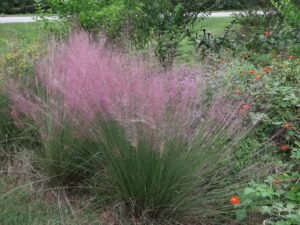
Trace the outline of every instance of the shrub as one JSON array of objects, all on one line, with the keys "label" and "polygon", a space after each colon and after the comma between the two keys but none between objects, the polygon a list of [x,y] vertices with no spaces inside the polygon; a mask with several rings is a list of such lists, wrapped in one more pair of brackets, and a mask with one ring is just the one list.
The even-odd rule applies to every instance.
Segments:
[{"label": "shrub", "polygon": [[38,8],[43,9],[47,9],[48,7],[48,5],[47,0],[1,0],[0,5],[0,14],[21,14],[34,13],[36,12]]},{"label": "shrub", "polygon": [[26,13],[31,13],[35,12],[35,1],[33,0],[2,0],[0,3],[0,14],[9,14]]},{"label": "shrub", "polygon": [[224,4],[223,8],[226,9],[233,9],[244,10],[259,9],[264,8],[269,6],[269,0],[253,0],[249,1],[245,0],[236,0],[232,1],[228,0],[220,1]]},{"label": "shrub", "polygon": [[28,45],[22,47],[16,48],[11,48],[8,53],[4,56],[3,64],[1,68],[0,72],[4,78],[11,77],[9,78],[14,78],[18,77],[23,78],[30,76],[31,76],[34,71],[33,66],[33,62],[36,60],[45,53],[45,47],[40,44],[26,44]]},{"label": "shrub", "polygon": [[226,46],[232,49],[234,53],[238,52],[253,51],[247,59],[255,63],[261,61],[258,59],[265,57],[265,54],[270,54],[273,56],[282,54],[285,56],[292,49],[298,53],[297,47],[299,42],[299,37],[298,33],[299,27],[299,10],[296,6],[297,2],[293,3],[293,1],[281,1],[280,3],[276,1],[270,1],[270,6],[272,10],[268,9],[265,9],[263,15],[259,15],[258,11],[250,11],[239,14],[236,18],[238,24],[242,25],[240,29],[236,32],[232,41]]},{"label": "shrub", "polygon": [[[284,60],[280,57],[273,59],[272,63],[269,62],[267,67],[257,69],[252,65],[246,63],[243,59],[243,66],[237,67],[234,64],[235,71],[227,79],[236,84],[233,88],[232,92],[238,89],[242,93],[251,93],[257,100],[251,105],[256,109],[250,115],[256,126],[254,134],[257,140],[263,141],[267,140],[271,137],[276,137],[272,140],[274,144],[273,151],[277,156],[276,166],[272,172],[270,177],[264,181],[258,180],[253,180],[239,195],[243,203],[238,207],[237,214],[239,219],[244,219],[246,213],[258,212],[264,215],[266,224],[295,224],[299,223],[298,211],[299,193],[298,182],[296,177],[299,177],[299,144],[298,140],[300,136],[299,129],[299,103],[300,95],[298,85],[299,87],[299,59],[293,55],[286,55]],[[255,79],[258,75],[261,79]]]},{"label": "shrub", "polygon": [[292,0],[287,0],[278,2],[274,0],[271,0],[272,5],[273,5],[283,18],[285,23],[288,25],[295,26],[296,28],[300,28],[300,17],[299,10],[296,5],[297,4],[294,4]]},{"label": "shrub", "polygon": [[[299,194],[300,187],[297,181],[299,177],[299,173],[295,172],[288,174],[289,173],[278,174],[273,176],[269,176],[263,183],[250,182],[248,187],[244,189],[244,190],[240,195],[244,202],[239,208],[241,209],[237,212],[241,212],[246,210],[251,211],[256,211],[260,212],[267,217],[264,221],[265,224],[284,225],[288,225],[297,224],[300,222],[299,209],[300,211],[299,205],[300,201]],[[239,219],[244,219],[243,216]]]}]

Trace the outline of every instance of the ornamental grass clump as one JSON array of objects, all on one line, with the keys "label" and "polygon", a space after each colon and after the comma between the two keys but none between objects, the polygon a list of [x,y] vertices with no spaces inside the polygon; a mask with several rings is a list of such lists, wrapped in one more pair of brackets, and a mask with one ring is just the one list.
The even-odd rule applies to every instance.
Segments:
[{"label": "ornamental grass clump", "polygon": [[233,208],[228,203],[229,196],[234,196],[240,187],[244,186],[244,180],[265,165],[251,155],[257,155],[261,149],[254,149],[250,156],[250,165],[237,172],[234,151],[239,142],[249,131],[252,125],[245,123],[244,119],[250,109],[250,100],[246,97],[239,101],[229,97],[223,90],[217,90],[213,96],[206,97],[207,85],[205,76],[198,70],[184,67],[162,70],[136,57],[130,57],[113,50],[104,48],[103,44],[91,40],[87,34],[78,32],[71,35],[66,42],[55,43],[50,45],[47,56],[36,63],[36,90],[29,90],[23,87],[11,88],[10,95],[13,108],[20,117],[25,116],[31,118],[40,133],[42,148],[37,154],[40,164],[50,177],[58,177],[68,184],[86,177],[90,177],[96,174],[102,174],[102,178],[98,185],[106,189],[105,193],[115,202],[123,202],[127,212],[132,212],[135,217],[145,215],[155,218],[171,218],[175,220],[194,220],[217,224],[230,220],[227,213]]},{"label": "ornamental grass clump", "polygon": [[33,89],[27,89],[27,87],[20,87],[16,88],[10,85],[9,92],[10,100],[11,104],[12,118],[18,125],[21,129],[27,129],[27,127],[33,127],[37,134],[35,137],[39,139],[31,141],[36,143],[34,147],[35,152],[37,168],[41,170],[51,182],[61,185],[75,185],[89,175],[97,158],[97,152],[95,145],[84,133],[79,133],[79,127],[66,112],[64,108],[60,105],[61,101],[57,98],[52,98],[46,88],[38,85]]}]

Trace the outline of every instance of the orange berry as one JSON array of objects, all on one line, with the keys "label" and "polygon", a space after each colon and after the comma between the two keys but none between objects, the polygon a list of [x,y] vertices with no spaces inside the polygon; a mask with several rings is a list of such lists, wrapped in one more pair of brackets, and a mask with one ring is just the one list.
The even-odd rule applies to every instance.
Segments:
[{"label": "orange berry", "polygon": [[236,196],[232,196],[231,198],[230,196],[229,202],[233,205],[235,205],[239,203],[240,201],[238,197]]},{"label": "orange berry", "polygon": [[256,81],[257,79],[257,81],[261,79],[261,76],[257,75],[255,78]]},{"label": "orange berry", "polygon": [[266,31],[262,34],[266,37],[270,35],[270,34],[271,33]]}]

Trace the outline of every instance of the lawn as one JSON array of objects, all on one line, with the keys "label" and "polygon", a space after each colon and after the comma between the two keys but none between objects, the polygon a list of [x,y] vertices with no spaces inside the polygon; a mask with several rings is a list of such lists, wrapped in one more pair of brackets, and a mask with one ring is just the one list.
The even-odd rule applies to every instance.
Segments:
[{"label": "lawn", "polygon": [[[38,40],[42,32],[40,24],[36,23],[16,23],[12,24],[0,24],[0,55],[7,53],[10,48],[15,48],[20,46],[24,46],[30,43],[32,43]],[[210,32],[214,35],[218,35],[223,33],[224,29],[233,19],[232,17],[221,17],[217,18],[209,18],[200,21],[195,24],[195,29],[199,30],[205,27]],[[191,54],[193,47],[188,42],[186,38],[181,44],[181,48],[179,50],[179,55],[183,55],[184,58],[186,54]]]},{"label": "lawn", "polygon": [[54,224],[62,224],[61,219],[62,215],[66,216],[66,209],[61,209],[54,207],[49,204],[48,205],[36,199],[34,199],[25,191],[21,188],[18,188],[11,190],[5,185],[0,184],[0,189],[0,223],[6,225],[33,224],[45,224],[49,223]]},{"label": "lawn", "polygon": [[34,195],[24,187],[13,188],[0,182],[0,225],[45,225],[49,224],[64,225],[68,224],[77,225],[89,224],[98,225],[102,224],[99,218],[97,218],[95,213],[85,210],[85,207],[76,209],[76,215],[72,213],[73,208],[66,204],[65,199],[63,196],[56,198],[50,189],[47,200],[45,192],[40,195]]},{"label": "lawn", "polygon": [[210,18],[198,21],[195,25],[195,30],[201,30],[202,28],[206,28],[208,32],[210,32],[214,35],[219,35],[223,33],[224,29],[229,23],[233,21],[233,17],[213,17],[215,18]]},{"label": "lawn", "polygon": [[21,47],[33,42],[37,41],[41,33],[41,28],[39,24],[35,23],[17,23],[15,24],[0,24],[0,55],[8,52],[10,48],[16,48]]},{"label": "lawn", "polygon": [[[200,36],[203,34],[201,29],[206,28],[207,32],[209,32],[214,36],[222,35],[223,34],[226,27],[229,23],[233,21],[233,17],[218,17],[214,18],[210,18],[202,20],[196,22],[192,30],[197,32]],[[190,42],[188,38],[185,38],[180,44],[178,51],[177,63],[188,63],[191,55],[195,52],[195,47],[194,43]]]}]

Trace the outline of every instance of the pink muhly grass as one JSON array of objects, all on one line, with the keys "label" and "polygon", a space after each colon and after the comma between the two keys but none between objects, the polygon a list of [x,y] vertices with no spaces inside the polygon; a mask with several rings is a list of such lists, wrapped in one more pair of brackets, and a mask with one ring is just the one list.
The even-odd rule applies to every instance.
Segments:
[{"label": "pink muhly grass", "polygon": [[38,79],[52,96],[60,97],[65,109],[74,118],[83,120],[87,123],[92,122],[98,114],[106,118],[111,118],[120,121],[129,120],[136,121],[140,121],[152,128],[161,128],[163,120],[173,112],[171,116],[176,117],[178,121],[182,122],[181,126],[186,126],[187,120],[193,114],[194,104],[197,98],[197,84],[196,80],[197,72],[187,68],[175,69],[165,72],[154,69],[147,63],[137,58],[131,58],[113,51],[104,49],[102,45],[91,41],[87,34],[79,32],[73,34],[66,43],[59,43],[54,46],[50,46],[48,55],[41,61],[37,63],[36,72]]},{"label": "pink muhly grass", "polygon": [[[23,94],[13,90],[11,96],[15,109],[29,116],[41,125],[48,119],[52,120],[58,125],[65,117],[79,126],[79,130],[85,132],[97,120],[115,120],[131,131],[139,123],[162,139],[166,136],[175,136],[179,134],[191,138],[195,132],[195,127],[202,126],[201,120],[210,120],[210,124],[227,126],[229,122],[235,120],[235,126],[240,120],[236,115],[232,116],[235,112],[235,108],[239,103],[227,100],[223,97],[215,98],[208,103],[203,103],[201,97],[205,90],[203,81],[198,81],[204,77],[199,70],[184,67],[171,69],[163,72],[155,68],[148,63],[136,57],[131,58],[116,51],[105,49],[102,44],[92,41],[86,33],[78,32],[72,34],[66,42],[50,44],[47,55],[41,60],[36,63],[36,74],[38,83],[41,83],[47,94],[47,99],[35,95]],[[210,125],[204,133],[210,133],[214,128]]]}]

